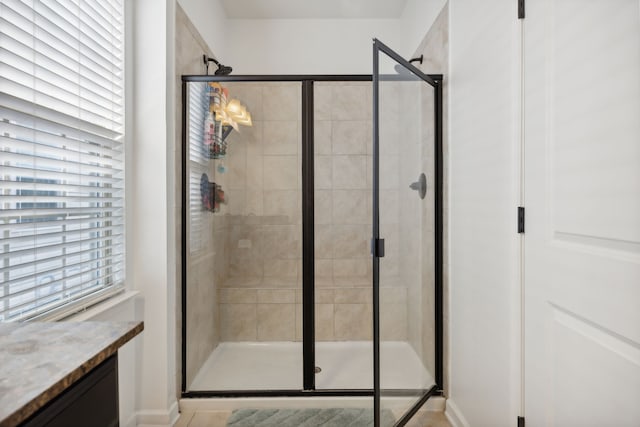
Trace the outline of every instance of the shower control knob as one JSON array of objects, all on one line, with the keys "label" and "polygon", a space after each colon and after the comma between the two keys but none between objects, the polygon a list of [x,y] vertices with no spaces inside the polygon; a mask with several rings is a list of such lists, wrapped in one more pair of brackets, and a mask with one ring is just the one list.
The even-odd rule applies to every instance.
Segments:
[{"label": "shower control knob", "polygon": [[409,187],[413,190],[418,191],[419,197],[423,200],[426,194],[427,187],[427,183],[425,173],[421,173],[418,179],[418,181],[412,183]]}]

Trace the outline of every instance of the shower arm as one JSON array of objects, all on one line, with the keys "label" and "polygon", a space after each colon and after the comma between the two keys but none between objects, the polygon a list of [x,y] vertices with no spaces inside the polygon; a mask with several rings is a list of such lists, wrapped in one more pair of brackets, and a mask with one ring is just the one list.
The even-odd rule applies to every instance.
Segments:
[{"label": "shower arm", "polygon": [[213,58],[209,58],[206,54],[203,54],[203,62],[205,66],[205,74],[208,75],[209,65],[210,62],[214,62],[217,66],[220,66],[220,64],[217,60]]},{"label": "shower arm", "polygon": [[216,75],[229,75],[232,71],[232,67],[223,65],[218,61],[214,58],[209,58],[207,54],[203,54],[203,62],[205,66],[205,74],[208,75],[209,63],[212,62],[217,65],[218,69],[213,73]]},{"label": "shower arm", "polygon": [[420,55],[420,57],[413,58],[409,60],[409,63],[418,62],[421,64],[423,63],[423,56],[425,55]]}]

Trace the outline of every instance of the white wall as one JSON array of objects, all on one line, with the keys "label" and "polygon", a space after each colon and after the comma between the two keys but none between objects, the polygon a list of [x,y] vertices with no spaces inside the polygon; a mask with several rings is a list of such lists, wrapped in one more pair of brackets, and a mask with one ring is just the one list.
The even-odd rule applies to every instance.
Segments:
[{"label": "white wall", "polygon": [[228,21],[228,47],[225,56],[221,56],[224,63],[233,66],[235,74],[370,74],[372,70],[372,38],[377,37],[393,48],[399,44],[399,20],[347,19],[318,19],[247,20],[235,19]]},{"label": "white wall", "polygon": [[250,19],[227,19],[224,8],[219,0],[177,0],[209,46],[223,63],[234,67],[234,74],[371,74],[371,38],[378,38],[405,57],[410,58],[447,0],[408,0],[400,18],[382,19],[291,19],[270,20]]},{"label": "white wall", "polygon": [[135,296],[116,297],[70,319],[74,321],[90,320],[111,321],[141,320],[145,321],[145,331],[119,351],[120,422],[123,427],[144,426],[170,426],[177,420],[175,345],[176,282],[175,277],[177,250],[175,243],[176,228],[174,187],[176,182],[173,154],[175,150],[174,126],[174,42],[175,0],[129,0],[125,3],[127,13],[126,58],[127,91],[126,118],[126,181],[127,241],[126,284],[128,289],[140,292]]},{"label": "white wall", "polygon": [[128,140],[132,147],[127,160],[127,185],[128,189],[127,224],[128,251],[127,258],[127,286],[140,292],[141,300],[140,312],[145,324],[145,332],[140,336],[141,345],[138,361],[138,425],[170,426],[177,416],[175,376],[175,325],[176,287],[175,272],[176,260],[174,198],[175,175],[172,154],[174,150],[174,66],[173,62],[175,15],[175,0],[134,0],[133,48],[132,103],[128,117],[132,119],[132,127]]},{"label": "white wall", "polygon": [[477,2],[466,0],[450,0],[450,101],[449,105],[450,165],[450,317],[451,381],[447,412],[457,418],[459,425],[498,427],[515,425],[520,394],[519,373],[519,326],[518,235],[516,231],[516,208],[518,204],[519,177],[517,167],[519,135],[518,131],[519,93],[519,25],[514,2],[505,3],[501,0]]}]

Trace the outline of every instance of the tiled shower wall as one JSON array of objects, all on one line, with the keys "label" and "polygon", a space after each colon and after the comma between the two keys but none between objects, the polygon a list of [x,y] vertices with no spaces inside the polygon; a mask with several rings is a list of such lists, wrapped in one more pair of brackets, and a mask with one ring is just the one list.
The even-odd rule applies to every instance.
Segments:
[{"label": "tiled shower wall", "polygon": [[[449,31],[448,6],[447,2],[413,56],[417,57],[424,54],[425,62],[419,66],[425,73],[441,74],[444,76],[443,83],[443,231],[443,293],[444,321],[444,380],[445,394],[448,390],[448,340],[449,314],[447,310],[449,297],[448,274],[448,209],[449,204],[448,181],[448,136],[447,131],[448,114],[448,54],[449,50],[448,39]],[[418,353],[422,355],[425,364],[431,371],[435,364],[433,348],[435,337],[433,318],[434,314],[433,287],[432,275],[428,274],[432,267],[424,264],[421,285],[421,298],[416,300],[408,299],[414,303],[409,305],[410,325],[420,325],[420,335],[410,330],[410,341]],[[425,208],[422,215],[423,221],[433,224],[433,211],[429,211]],[[424,152],[422,156],[422,164],[432,164],[432,157],[430,152]],[[429,104],[432,100],[428,96],[423,98],[423,103]],[[430,248],[422,248],[427,252]],[[424,133],[429,137],[429,131]],[[425,229],[427,224],[423,222]]]},{"label": "tiled shower wall", "polygon": [[[240,99],[252,113],[254,125],[230,136],[228,156],[222,163],[228,168],[222,181],[230,203],[215,217],[226,216],[228,221],[229,276],[220,290],[220,328],[222,341],[272,341],[301,340],[301,295],[302,272],[301,261],[301,83],[291,83],[237,83],[228,85],[231,97]],[[316,334],[318,340],[371,340],[371,260],[369,249],[371,230],[371,82],[316,82],[314,91],[315,111],[315,172]],[[391,309],[383,319],[389,327],[384,329],[398,339],[407,339],[407,311]],[[406,290],[400,287],[384,290],[396,304],[406,304]]]},{"label": "tiled shower wall", "polygon": [[[213,242],[225,242],[226,220],[214,221],[212,216],[202,215],[203,223],[203,234],[211,235],[213,239],[203,239],[204,246],[189,253],[188,264],[187,301],[188,309],[186,318],[187,340],[186,380],[189,385],[196,374],[213,349],[218,345],[219,337],[218,304],[217,287],[225,273],[225,266],[229,263],[224,260],[226,250],[223,243],[218,243],[214,246]],[[181,148],[182,116],[181,75],[202,74],[202,53],[214,56],[181,7],[176,3],[175,54],[176,78],[176,126],[175,177],[181,177],[181,163],[182,153]],[[181,236],[181,204],[175,205],[175,216],[178,220],[176,236]],[[182,337],[178,336],[176,351],[177,366],[181,366],[181,343]],[[175,201],[181,200],[182,185],[176,185]],[[176,293],[178,302],[181,298],[180,285]],[[181,324],[177,324],[176,331],[182,331]],[[181,267],[179,264],[175,270],[180,275]],[[176,277],[176,283],[181,284],[181,277]],[[176,317],[180,323],[182,318],[179,312]],[[181,384],[180,377],[175,384]]]}]

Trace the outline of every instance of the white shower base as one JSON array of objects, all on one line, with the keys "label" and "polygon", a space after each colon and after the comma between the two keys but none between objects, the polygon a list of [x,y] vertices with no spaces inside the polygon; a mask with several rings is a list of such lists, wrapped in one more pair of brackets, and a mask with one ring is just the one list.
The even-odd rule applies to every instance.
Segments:
[{"label": "white shower base", "polygon": [[[298,390],[302,388],[302,344],[298,342],[223,342],[215,349],[199,371],[188,390],[193,391],[260,390]],[[371,389],[373,385],[373,364],[372,342],[347,341],[345,342],[316,342],[316,365],[322,369],[316,376],[316,389]],[[385,389],[425,389],[431,387],[434,383],[433,377],[425,368],[413,348],[406,342],[382,342],[381,347],[381,387]]]}]

